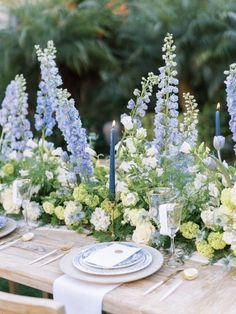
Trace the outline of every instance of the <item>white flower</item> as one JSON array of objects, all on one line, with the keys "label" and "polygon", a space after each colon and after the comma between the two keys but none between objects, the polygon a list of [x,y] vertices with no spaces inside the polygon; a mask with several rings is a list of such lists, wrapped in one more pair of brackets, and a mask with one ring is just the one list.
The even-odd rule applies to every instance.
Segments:
[{"label": "white flower", "polygon": [[25,151],[24,149],[23,156],[26,157],[31,158],[33,156],[33,152],[31,150],[27,149]]},{"label": "white flower", "polygon": [[9,155],[10,156],[8,156],[10,160],[14,160],[18,159],[18,155],[16,151],[12,151]]},{"label": "white flower", "polygon": [[23,177],[27,177],[29,175],[29,171],[27,170],[19,170],[20,175]]},{"label": "white flower", "polygon": [[157,166],[157,161],[155,157],[145,157],[147,158],[143,158],[142,161],[143,166],[145,166],[149,167],[153,169]]},{"label": "white flower", "polygon": [[32,202],[28,200],[24,200],[22,204],[23,212],[23,214],[27,221],[32,222],[36,221],[40,216],[42,212],[42,208],[41,205],[36,202],[32,201]]},{"label": "white flower", "polygon": [[130,138],[128,138],[125,140],[126,146],[127,147],[130,154],[134,154],[136,152],[136,148],[132,139]]},{"label": "white flower", "polygon": [[38,146],[36,142],[35,142],[31,139],[29,139],[26,144],[27,147],[33,149],[37,147]]},{"label": "white flower", "polygon": [[124,126],[124,127],[126,130],[130,130],[133,129],[133,123],[131,117],[127,115],[124,115],[123,117],[122,115],[121,122]]},{"label": "white flower", "polygon": [[205,210],[201,212],[201,218],[204,223],[207,227],[211,227],[213,226],[215,222],[214,213],[212,210]]},{"label": "white flower", "polygon": [[219,191],[217,187],[214,183],[209,183],[208,187],[209,191],[209,194],[214,197],[217,198],[219,197]]},{"label": "white flower", "polygon": [[54,179],[53,178],[53,173],[50,171],[46,170],[45,174],[48,180]]},{"label": "white flower", "polygon": [[198,173],[195,178],[194,183],[193,183],[196,190],[198,190],[203,187],[207,179],[207,177],[206,176],[199,173]]},{"label": "white flower", "polygon": [[59,157],[63,156],[63,152],[64,153],[62,148],[60,147],[57,148],[52,151],[52,155],[55,156],[59,156]]},{"label": "white flower", "polygon": [[131,170],[136,164],[132,161],[128,162],[124,161],[120,164],[119,169],[125,172],[127,172]]},{"label": "white flower", "polygon": [[20,211],[20,206],[14,203],[13,200],[13,194],[12,187],[10,187],[1,192],[0,196],[0,200],[4,209],[5,210],[7,214],[18,214]]},{"label": "white flower", "polygon": [[75,173],[69,171],[62,167],[58,167],[57,172],[57,179],[62,185],[63,186],[69,186],[67,185],[73,186],[76,182],[76,177]]},{"label": "white flower", "polygon": [[216,150],[220,150],[224,147],[225,143],[225,138],[222,136],[214,136],[213,143],[213,145]]},{"label": "white flower", "polygon": [[236,242],[236,233],[233,231],[227,231],[223,232],[223,239],[226,243],[230,245],[231,244],[234,242]]},{"label": "white flower", "polygon": [[72,201],[68,201],[66,204],[65,210],[64,213],[65,224],[68,225],[72,225],[72,224],[77,222],[78,221],[82,218],[84,217],[84,213],[82,210],[82,206],[80,203]]},{"label": "white flower", "polygon": [[147,221],[149,213],[143,208],[134,208],[136,209],[125,208],[124,211],[124,221],[129,223],[133,226],[138,226],[136,225],[141,224]]},{"label": "white flower", "polygon": [[91,148],[88,146],[85,148],[85,152],[89,154],[89,155],[93,157],[94,156],[96,156],[96,151]]},{"label": "white flower", "polygon": [[153,157],[154,156],[157,154],[157,151],[155,147],[153,146],[151,146],[151,147],[147,149],[147,156]]},{"label": "white flower", "polygon": [[105,211],[101,208],[97,207],[93,213],[92,214],[90,222],[94,225],[96,231],[107,231],[108,228],[110,224],[110,218]]},{"label": "white flower", "polygon": [[129,191],[128,188],[127,184],[125,182],[121,181],[117,181],[116,184],[116,192],[119,193],[127,193]]},{"label": "white flower", "polygon": [[125,206],[135,206],[138,201],[138,194],[135,192],[131,192],[127,194],[121,194],[122,205],[123,204]]},{"label": "white flower", "polygon": [[138,129],[136,133],[136,137],[139,139],[145,139],[147,135],[147,133],[146,129],[145,129],[141,127],[141,128]]},{"label": "white flower", "polygon": [[187,154],[189,154],[191,151],[191,145],[190,147],[189,143],[185,142],[183,142],[180,148],[180,152]]},{"label": "white flower", "polygon": [[158,177],[162,176],[162,175],[164,172],[163,168],[156,168],[157,175]]},{"label": "white flower", "polygon": [[152,236],[155,231],[155,227],[149,222],[144,222],[146,223],[139,224],[137,225],[132,237],[133,241],[137,243],[149,244],[148,243]]}]

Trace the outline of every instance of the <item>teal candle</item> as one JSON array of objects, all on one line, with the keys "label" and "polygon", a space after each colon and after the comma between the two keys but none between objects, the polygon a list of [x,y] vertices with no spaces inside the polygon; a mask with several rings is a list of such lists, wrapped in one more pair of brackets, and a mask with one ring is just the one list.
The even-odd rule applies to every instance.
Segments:
[{"label": "teal candle", "polygon": [[220,123],[220,103],[218,103],[217,106],[215,116],[215,135],[218,136],[221,134]]},{"label": "teal candle", "polygon": [[111,201],[115,201],[115,138],[116,134],[115,127],[115,121],[113,121],[110,136],[110,165],[109,184],[109,197]]}]

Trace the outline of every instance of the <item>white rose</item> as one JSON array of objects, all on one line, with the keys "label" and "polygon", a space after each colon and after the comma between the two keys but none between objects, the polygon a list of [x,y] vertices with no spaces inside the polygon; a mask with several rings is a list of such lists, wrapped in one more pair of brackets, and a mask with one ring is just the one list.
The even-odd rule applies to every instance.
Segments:
[{"label": "white rose", "polygon": [[139,128],[136,133],[136,137],[139,139],[143,139],[146,138],[147,134],[147,133],[146,129],[142,128]]},{"label": "white rose", "polygon": [[214,216],[214,212],[210,210],[205,210],[201,212],[201,218],[204,223],[207,227],[210,227],[214,225],[215,220]]},{"label": "white rose", "polygon": [[147,149],[147,156],[153,157],[154,156],[157,154],[157,151],[155,147],[153,146],[151,146],[151,147]]},{"label": "white rose", "polygon": [[137,225],[132,237],[133,241],[137,243],[149,244],[148,243],[152,236],[155,231],[155,227],[149,222],[144,222],[146,223],[139,224]]},{"label": "white rose", "polygon": [[16,214],[20,213],[20,206],[14,203],[13,200],[13,194],[12,187],[10,187],[6,189],[0,194],[0,199],[2,203],[2,205],[7,214]]},{"label": "white rose", "polygon": [[132,139],[130,138],[128,138],[125,140],[126,146],[127,147],[130,154],[134,154],[136,152],[136,148]]},{"label": "white rose", "polygon": [[123,124],[125,129],[128,130],[134,129],[133,128],[133,123],[131,117],[127,115],[124,115],[121,119],[121,123]]},{"label": "white rose", "polygon": [[189,143],[185,142],[183,142],[180,148],[180,152],[187,154],[189,154],[191,151],[191,145],[190,147]]},{"label": "white rose", "polygon": [[93,213],[92,214],[90,222],[94,225],[96,231],[107,231],[108,228],[110,224],[110,218],[105,211],[101,208],[97,207]]},{"label": "white rose", "polygon": [[28,200],[24,200],[22,204],[23,212],[23,214],[29,222],[32,222],[37,221],[37,220],[40,216],[42,212],[42,206],[36,202],[32,202]]},{"label": "white rose", "polygon": [[231,244],[234,242],[236,242],[236,236],[235,232],[231,231],[226,231],[224,232],[223,233],[223,239],[226,243],[230,245]]},{"label": "white rose", "polygon": [[209,194],[214,197],[217,198],[219,197],[219,191],[215,184],[213,183],[209,183],[208,187],[209,191]]},{"label": "white rose", "polygon": [[127,194],[121,194],[122,205],[123,204],[125,206],[135,206],[138,200],[138,194],[135,192],[131,193],[131,192]]},{"label": "white rose", "polygon": [[153,169],[157,166],[157,161],[155,157],[146,157],[148,158],[143,158],[142,161],[143,166],[145,166],[149,167]]},{"label": "white rose", "polygon": [[133,161],[127,162],[124,161],[120,164],[119,169],[125,172],[129,172],[135,164]]}]

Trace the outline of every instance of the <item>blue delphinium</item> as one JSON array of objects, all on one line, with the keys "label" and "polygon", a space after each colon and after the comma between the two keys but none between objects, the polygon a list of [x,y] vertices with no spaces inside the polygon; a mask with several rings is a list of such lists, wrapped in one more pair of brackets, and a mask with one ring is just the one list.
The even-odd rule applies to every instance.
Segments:
[{"label": "blue delphinium", "polygon": [[176,48],[173,44],[173,35],[167,34],[164,40],[164,45],[162,49],[164,53],[163,58],[166,66],[159,68],[160,73],[159,78],[160,80],[158,86],[159,90],[156,95],[157,98],[155,110],[155,119],[154,123],[155,127],[155,135],[154,144],[157,150],[157,158],[162,154],[170,156],[176,155],[178,152],[178,146],[180,142],[180,134],[178,128],[178,84],[178,80],[176,77],[177,73],[176,68],[175,56],[174,52]]},{"label": "blue delphinium", "polygon": [[37,104],[35,118],[35,127],[38,131],[42,130],[45,134],[45,136],[50,136],[56,123],[54,115],[55,109],[57,102],[57,88],[62,84],[62,80],[60,75],[59,75],[57,66],[55,61],[56,55],[56,49],[52,41],[49,41],[45,50],[41,50],[39,46],[35,46],[38,59],[40,61],[41,77],[41,81],[39,85],[39,90],[37,94]]},{"label": "blue delphinium", "polygon": [[28,140],[32,138],[32,133],[30,130],[30,123],[27,118],[28,110],[28,96],[26,92],[26,83],[24,77],[21,75],[17,75],[13,81],[9,84],[6,90],[5,97],[2,103],[0,111],[0,124],[2,128],[1,144],[1,151],[3,155],[8,156],[13,152],[21,153],[25,148]]},{"label": "blue delphinium", "polygon": [[[233,139],[236,143],[236,63],[230,65],[229,71],[224,71],[227,76],[226,81],[225,79],[227,98],[227,103],[228,111],[230,115],[231,118],[229,123],[230,129],[233,135]],[[234,150],[236,154],[236,145],[235,143],[234,149]]]},{"label": "blue delphinium", "polygon": [[132,99],[129,100],[127,107],[131,112],[131,117],[137,128],[141,127],[141,120],[145,115],[148,108],[148,104],[150,103],[150,98],[152,94],[153,90],[153,86],[157,84],[158,82],[158,77],[151,72],[149,73],[147,78],[144,78],[143,76],[141,84],[142,85],[141,92],[139,89],[135,89],[133,94],[136,96],[136,101]]},{"label": "blue delphinium", "polygon": [[58,89],[57,93],[58,101],[58,105],[56,109],[56,119],[58,123],[58,126],[62,133],[64,137],[67,144],[67,148],[71,155],[71,160],[74,165],[74,171],[82,177],[83,180],[89,177],[93,174],[93,167],[86,136],[86,130],[82,126],[79,114],[74,104],[74,100],[70,96],[67,90]]}]

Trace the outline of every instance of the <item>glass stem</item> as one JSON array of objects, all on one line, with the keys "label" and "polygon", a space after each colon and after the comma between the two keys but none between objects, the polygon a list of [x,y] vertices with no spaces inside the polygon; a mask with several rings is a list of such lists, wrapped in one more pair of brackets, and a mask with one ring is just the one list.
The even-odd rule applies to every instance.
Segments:
[{"label": "glass stem", "polygon": [[171,256],[173,256],[175,252],[175,244],[174,240],[175,236],[171,235],[173,236],[170,236],[171,240],[171,244],[170,249]]}]

